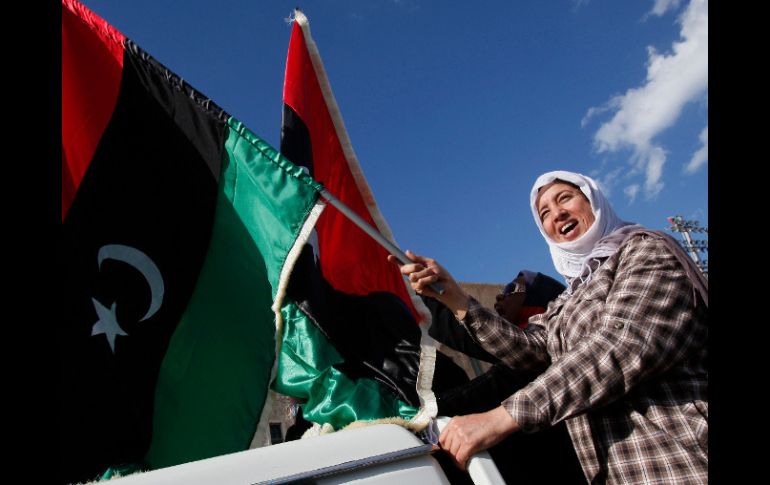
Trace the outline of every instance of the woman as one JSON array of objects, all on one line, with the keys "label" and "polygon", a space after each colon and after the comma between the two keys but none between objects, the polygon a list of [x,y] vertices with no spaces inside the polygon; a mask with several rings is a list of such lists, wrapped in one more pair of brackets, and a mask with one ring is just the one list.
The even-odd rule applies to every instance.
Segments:
[{"label": "woman", "polygon": [[[550,365],[537,379],[502,402],[501,406],[487,412],[453,418],[441,434],[440,443],[462,469],[470,456],[495,444],[514,431],[535,432],[565,420],[585,476],[589,483],[704,483],[707,479],[708,449],[707,342],[708,293],[706,280],[672,237],[620,220],[593,180],[580,174],[561,171],[545,173],[535,181],[530,199],[533,216],[550,249],[556,269],[567,279],[567,290],[549,305],[546,312],[532,317],[525,331],[502,323],[500,318],[463,292],[445,269],[433,260],[412,254],[413,263],[401,267],[418,293],[440,299],[485,349],[515,369]],[[439,296],[426,286],[437,281],[444,284],[445,292]]]},{"label": "woman", "polygon": [[[464,354],[492,364],[490,369],[469,382],[441,391],[434,388],[437,404],[437,415],[450,417],[488,411],[499,406],[500,402],[532,381],[543,371],[545,367],[523,370],[513,369],[485,351],[457,321],[451,311],[435,299],[423,297],[424,302],[431,313],[431,324],[428,333],[441,343]],[[511,434],[488,450],[503,479],[508,483],[520,485],[548,483],[561,484],[581,483],[583,474],[564,422],[532,435]],[[545,311],[549,302],[556,298],[566,289],[564,285],[542,273],[523,270],[496,295],[493,307],[496,313],[511,325],[526,328],[530,317]],[[454,466],[449,455],[442,453],[434,455],[452,484],[472,483],[469,476],[463,473]],[[434,378],[441,375],[442,369],[437,365]],[[559,466],[551,466],[558,461]]]}]

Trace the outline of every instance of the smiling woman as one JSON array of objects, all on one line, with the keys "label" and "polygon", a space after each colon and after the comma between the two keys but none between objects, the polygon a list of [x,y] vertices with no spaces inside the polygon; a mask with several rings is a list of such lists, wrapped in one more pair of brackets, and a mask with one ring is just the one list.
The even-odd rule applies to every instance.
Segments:
[{"label": "smiling woman", "polygon": [[[545,369],[538,377],[490,411],[452,418],[438,440],[460,467],[476,452],[492,447],[514,432],[535,433],[565,421],[587,482],[592,483],[705,483],[708,469],[708,380],[707,353],[708,286],[704,276],[671,236],[620,220],[593,179],[576,173],[559,171],[542,174],[531,189],[530,202],[533,216],[550,249],[555,266],[568,283],[567,289],[549,304],[545,312],[531,317],[525,330],[512,325],[461,291],[449,273],[433,259],[410,255],[414,263],[401,266],[416,292],[442,301],[483,349],[513,369]],[[443,285],[445,292],[438,296],[427,286],[437,282]]]},{"label": "smiling woman", "polygon": [[[530,203],[535,221],[542,235],[549,246],[553,262],[558,272],[568,278],[578,276],[587,255],[591,253],[600,239],[623,227],[631,224],[619,218],[606,198],[593,179],[568,172],[556,171],[544,174],[538,178],[530,195]],[[603,257],[610,254],[600,250]]]}]

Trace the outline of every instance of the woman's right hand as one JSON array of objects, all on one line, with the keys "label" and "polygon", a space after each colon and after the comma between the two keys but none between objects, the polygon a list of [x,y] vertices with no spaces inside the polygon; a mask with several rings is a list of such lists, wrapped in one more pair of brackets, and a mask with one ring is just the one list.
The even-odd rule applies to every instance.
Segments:
[{"label": "woman's right hand", "polygon": [[[449,308],[458,319],[462,319],[467,311],[469,300],[468,296],[457,283],[448,271],[440,265],[433,259],[417,255],[407,249],[406,254],[412,262],[403,265],[392,255],[388,255],[388,261],[400,266],[401,273],[407,276],[413,289],[417,294],[431,297],[437,299]],[[434,283],[438,283],[443,286],[444,292],[440,295],[429,286]]]}]

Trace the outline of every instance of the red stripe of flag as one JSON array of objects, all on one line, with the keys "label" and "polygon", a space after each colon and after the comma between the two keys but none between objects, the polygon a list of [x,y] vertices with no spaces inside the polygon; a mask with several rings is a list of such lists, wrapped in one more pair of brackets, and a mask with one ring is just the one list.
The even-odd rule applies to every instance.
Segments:
[{"label": "red stripe of flag", "polygon": [[[62,16],[62,220],[64,220],[101,137],[109,121],[117,101],[123,65],[123,43],[125,36],[94,14],[91,10],[74,0],[63,0]],[[102,42],[94,42],[94,32]],[[87,21],[88,25],[82,23],[81,18]]]},{"label": "red stripe of flag", "polygon": [[[334,195],[374,227],[378,227],[366,204],[375,205],[373,200],[365,201],[361,191],[351,171],[351,163],[346,157],[315,72],[301,26],[295,21],[288,49],[284,88],[284,103],[294,110],[308,129],[312,148],[313,176]],[[387,252],[334,207],[329,205],[316,224],[319,241],[319,250],[322,274],[333,287],[348,294],[364,295],[377,291],[386,291],[397,295],[409,308],[418,323],[422,318],[413,305],[400,272],[386,260]]]}]

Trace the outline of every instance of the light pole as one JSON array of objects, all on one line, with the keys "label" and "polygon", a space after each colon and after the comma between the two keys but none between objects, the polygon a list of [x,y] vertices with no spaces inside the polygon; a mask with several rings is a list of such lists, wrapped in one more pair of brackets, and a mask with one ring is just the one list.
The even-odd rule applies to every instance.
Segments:
[{"label": "light pole", "polygon": [[708,252],[708,244],[707,240],[694,240],[691,233],[703,233],[708,234],[708,229],[701,227],[697,221],[689,221],[680,216],[667,217],[667,219],[671,225],[669,230],[682,233],[684,241],[680,241],[680,243],[703,273],[708,277],[708,263],[707,259],[701,260],[699,252]]}]

